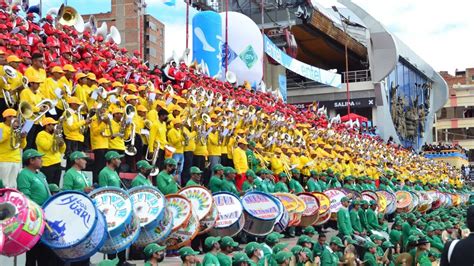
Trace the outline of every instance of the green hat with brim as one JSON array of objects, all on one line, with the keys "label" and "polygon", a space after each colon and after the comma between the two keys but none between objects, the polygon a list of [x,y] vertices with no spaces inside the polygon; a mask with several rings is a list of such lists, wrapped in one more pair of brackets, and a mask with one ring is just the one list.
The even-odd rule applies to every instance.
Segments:
[{"label": "green hat with brim", "polygon": [[282,172],[279,174],[280,179],[281,178],[286,177],[284,178],[288,177],[286,173]]},{"label": "green hat with brim", "polygon": [[175,159],[169,158],[164,160],[164,165],[172,165],[176,166],[177,165],[177,161]]},{"label": "green hat with brim", "polygon": [[279,243],[275,245],[272,250],[273,252],[273,254],[275,254],[283,250],[289,246],[289,244],[287,243]]},{"label": "green hat with brim", "polygon": [[382,245],[382,247],[386,249],[388,248],[392,248],[395,246],[389,241],[384,241]]},{"label": "green hat with brim", "polygon": [[303,247],[299,245],[295,245],[292,249],[291,247],[291,253],[292,251],[293,255],[297,256],[299,252],[300,253],[303,249]]},{"label": "green hat with brim", "polygon": [[144,160],[139,160],[141,161],[138,161],[136,165],[137,167],[137,169],[142,169],[149,170],[153,168],[153,167],[148,161]]},{"label": "green hat with brim", "polygon": [[119,159],[124,157],[124,155],[122,155],[115,151],[108,151],[105,155],[106,162],[107,161],[109,161],[113,159]]},{"label": "green hat with brim", "polygon": [[238,247],[239,245],[239,243],[235,242],[232,238],[228,236],[224,236],[220,241],[221,248],[222,247]]},{"label": "green hat with brim", "polygon": [[287,260],[291,259],[293,253],[285,251],[280,251],[275,255],[275,259],[277,263],[281,264],[285,262]]},{"label": "green hat with brim", "polygon": [[254,171],[249,169],[249,170],[246,171],[246,175],[247,177],[251,177],[255,178],[256,176],[255,172]]},{"label": "green hat with brim", "polygon": [[294,168],[291,170],[292,174],[300,174],[300,171],[298,169]]},{"label": "green hat with brim", "polygon": [[150,258],[154,253],[162,251],[166,249],[166,247],[158,245],[159,244],[154,243],[150,243],[144,248],[143,252],[146,257]]},{"label": "green hat with brim", "polygon": [[368,205],[369,204],[367,200],[361,200],[360,203],[360,205]]},{"label": "green hat with brim", "polygon": [[245,252],[249,257],[249,254],[251,254],[257,249],[262,249],[262,248],[261,244],[260,244],[256,242],[252,242],[248,243],[245,247]]},{"label": "green hat with brim", "polygon": [[178,252],[179,256],[183,257],[186,256],[193,255],[197,255],[200,253],[197,251],[195,251],[190,247],[185,246],[187,247],[182,247]]},{"label": "green hat with brim", "polygon": [[370,205],[377,205],[377,202],[374,200],[370,200]]},{"label": "green hat with brim", "polygon": [[232,258],[232,262],[234,263],[238,263],[245,262],[249,263],[250,261],[249,257],[245,253],[241,252],[238,252],[234,254]]},{"label": "green hat with brim", "polygon": [[220,237],[216,237],[210,236],[205,239],[204,244],[206,247],[210,249],[214,244],[219,242],[221,238]]},{"label": "green hat with brim", "polygon": [[236,170],[232,167],[225,167],[224,170],[224,174],[226,175],[231,174],[235,174],[236,172]]},{"label": "green hat with brim", "polygon": [[74,161],[78,159],[85,159],[89,158],[84,152],[80,151],[75,151],[71,153],[69,157],[70,161]]},{"label": "green hat with brim", "polygon": [[268,244],[273,244],[278,243],[280,239],[284,237],[285,236],[281,234],[276,232],[273,232],[269,234],[265,237],[265,242]]},{"label": "green hat with brim", "polygon": [[306,247],[304,247],[303,250],[304,253],[306,253],[306,255],[310,262],[313,262],[314,260],[313,252],[308,248]]},{"label": "green hat with brim", "polygon": [[318,172],[314,170],[310,170],[310,175],[317,175],[318,173]]},{"label": "green hat with brim", "polygon": [[60,190],[60,189],[57,184],[51,183],[53,184],[48,184],[48,189],[49,187],[50,192],[59,192]]},{"label": "green hat with brim", "polygon": [[212,170],[215,172],[220,170],[224,170],[224,166],[220,164],[217,164],[213,166]]},{"label": "green hat with brim", "polygon": [[199,167],[194,166],[193,165],[190,169],[190,174],[201,174],[204,172],[202,171],[198,168]]},{"label": "green hat with brim", "polygon": [[112,260],[104,260],[98,263],[98,266],[116,266],[119,262],[119,258],[116,258]]},{"label": "green hat with brim", "polygon": [[22,160],[24,161],[32,158],[41,157],[45,155],[43,154],[38,152],[37,150],[33,149],[28,149],[24,151],[23,150]]},{"label": "green hat with brim", "polygon": [[303,245],[305,243],[312,243],[312,239],[309,236],[305,235],[301,235],[298,240],[297,243],[299,245]]},{"label": "green hat with brim", "polygon": [[344,196],[345,197],[342,197],[340,202],[348,202],[351,200],[349,198]]},{"label": "green hat with brim", "polygon": [[304,228],[303,231],[304,234],[318,234],[316,230],[315,230],[313,226],[308,226]]},{"label": "green hat with brim", "polygon": [[339,237],[335,236],[333,238],[332,236],[330,243],[333,243],[340,247],[344,247],[344,244],[343,244],[341,239]]},{"label": "green hat with brim", "polygon": [[368,241],[366,242],[364,247],[367,249],[374,248],[376,247],[376,244],[370,241]]}]

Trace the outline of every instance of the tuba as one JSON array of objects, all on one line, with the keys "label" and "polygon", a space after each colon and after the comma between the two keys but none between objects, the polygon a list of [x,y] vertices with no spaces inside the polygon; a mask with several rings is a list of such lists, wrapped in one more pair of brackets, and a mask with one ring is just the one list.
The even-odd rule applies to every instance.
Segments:
[{"label": "tuba", "polygon": [[158,175],[159,171],[158,167],[155,166],[157,161],[160,148],[160,142],[158,141],[156,141],[157,146],[154,151],[151,158],[149,156],[150,152],[150,146],[152,147],[149,143],[149,145],[145,155],[145,160],[149,161],[152,166],[153,164],[153,168],[150,174],[150,176],[154,176]]},{"label": "tuba", "polygon": [[10,147],[13,149],[18,149],[21,145],[21,129],[24,122],[22,122],[32,117],[33,113],[31,105],[27,102],[20,102],[18,109],[18,116],[12,121],[11,125],[12,131],[10,137]]},{"label": "tuba", "polygon": [[84,21],[82,17],[77,11],[77,10],[70,6],[67,6],[63,4],[60,8],[58,12],[58,18],[57,16],[58,22],[59,24],[69,26],[73,26],[78,32],[82,33],[84,30],[85,25]]}]

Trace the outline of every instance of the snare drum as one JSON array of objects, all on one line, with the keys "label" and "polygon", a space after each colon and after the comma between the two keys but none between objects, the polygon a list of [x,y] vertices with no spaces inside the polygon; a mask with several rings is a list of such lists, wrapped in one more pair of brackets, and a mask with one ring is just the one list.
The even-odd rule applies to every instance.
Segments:
[{"label": "snare drum", "polygon": [[340,189],[330,189],[323,192],[330,200],[330,209],[331,215],[330,219],[333,220],[337,220],[337,214],[338,210],[342,207],[341,200],[344,196],[345,198],[347,193]]},{"label": "snare drum", "polygon": [[0,190],[0,210],[4,219],[0,220],[4,239],[3,249],[1,254],[10,257],[19,255],[33,248],[40,239],[45,227],[44,216],[43,210],[34,202],[28,199],[21,193],[14,189],[5,188]]},{"label": "snare drum", "polygon": [[316,223],[319,217],[319,203],[318,198],[311,193],[299,193],[298,196],[301,199],[305,202],[306,208],[303,213],[302,216],[301,221],[299,225],[300,226],[304,227],[312,225]]},{"label": "snare drum", "polygon": [[243,208],[241,203],[238,197],[231,193],[225,192],[214,193],[213,196],[214,202],[216,206],[218,213],[218,217],[215,225],[209,232],[210,235],[217,236],[228,236],[232,237],[238,234],[242,230],[245,223],[245,219],[243,213]]},{"label": "snare drum", "polygon": [[331,215],[330,208],[331,201],[330,200],[325,194],[317,192],[313,192],[312,194],[318,199],[320,208],[319,209],[319,215],[318,219],[315,223],[314,225],[316,226],[321,225],[325,223],[329,220]]},{"label": "snare drum", "polygon": [[298,206],[298,201],[295,196],[289,193],[274,193],[273,195],[278,198],[283,205],[289,216],[289,221],[287,226],[291,226],[296,223],[295,222],[301,220],[298,217],[296,210]]},{"label": "snare drum", "polygon": [[143,247],[151,243],[157,242],[161,238],[160,234],[156,233],[156,229],[164,218],[165,214],[165,197],[157,188],[150,186],[138,186],[140,187],[135,187],[129,190],[130,197],[132,201],[135,215],[137,216],[140,222],[140,233],[138,238],[134,244],[139,247]]},{"label": "snare drum", "polygon": [[[182,189],[177,193],[187,198],[191,203],[193,208],[192,212],[196,214],[201,225],[200,231],[205,232],[209,231],[214,224],[217,217],[216,212],[213,213],[214,201],[211,192],[205,188],[201,186],[190,186]],[[203,221],[203,223],[200,222]]]},{"label": "snare drum", "polygon": [[63,261],[70,262],[85,260],[89,258],[97,252],[104,244],[107,238],[107,229],[105,217],[96,207],[91,199],[81,192],[73,191],[67,191],[55,195],[43,204],[46,220],[52,231],[46,230],[42,237],[42,242],[53,250]]},{"label": "snare drum", "polygon": [[166,195],[167,207],[171,212],[173,219],[173,223],[172,232],[175,232],[181,229],[186,227],[191,217],[192,213],[192,207],[191,203],[188,199],[181,195],[177,194],[170,194]]},{"label": "snare drum", "polygon": [[413,204],[413,197],[411,193],[407,191],[398,191],[395,193],[396,197],[396,204],[397,212],[409,212],[410,206],[411,205]]},{"label": "snare drum", "polygon": [[108,233],[108,237],[100,252],[108,254],[116,254],[126,249],[137,240],[140,232],[140,219],[135,215],[132,201],[129,194],[124,190],[114,187],[104,187],[92,191],[89,196],[93,199],[97,207],[105,216],[107,224]]},{"label": "snare drum", "polygon": [[245,219],[245,224],[243,230],[248,233],[257,236],[262,236],[266,235],[272,231],[276,220],[280,213],[281,212],[280,207],[273,196],[262,192],[255,191],[251,191],[246,193],[241,200],[244,211]]}]

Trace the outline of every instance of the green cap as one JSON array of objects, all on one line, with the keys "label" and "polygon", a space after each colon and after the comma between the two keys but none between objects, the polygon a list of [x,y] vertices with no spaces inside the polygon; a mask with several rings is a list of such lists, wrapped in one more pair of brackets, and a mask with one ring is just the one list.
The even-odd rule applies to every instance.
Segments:
[{"label": "green cap", "polygon": [[194,166],[193,165],[190,169],[190,173],[193,174],[201,174],[204,172],[202,171],[198,168],[199,167]]},{"label": "green cap", "polygon": [[89,158],[84,152],[80,151],[75,151],[71,153],[69,157],[70,161],[75,161],[77,159],[85,159]]},{"label": "green cap", "polygon": [[236,247],[240,245],[232,239],[232,238],[228,236],[224,236],[220,241],[221,248],[222,247]]},{"label": "green cap", "polygon": [[353,200],[352,203],[354,205],[359,205],[362,203],[358,200]]},{"label": "green cap", "polygon": [[289,244],[287,243],[279,243],[275,245],[272,250],[273,252],[273,254],[275,254],[283,250],[288,247]]},{"label": "green cap", "polygon": [[303,231],[304,234],[318,234],[316,230],[315,230],[313,226],[308,226],[304,228]]},{"label": "green cap", "polygon": [[284,237],[285,236],[281,234],[276,232],[273,232],[269,234],[265,237],[265,242],[268,244],[274,244],[278,243],[280,239]]},{"label": "green cap", "polygon": [[235,263],[246,262],[250,262],[250,260],[246,253],[240,252],[238,252],[234,254],[232,258],[232,262]]},{"label": "green cap", "polygon": [[179,256],[183,257],[185,256],[194,255],[198,255],[199,253],[198,251],[194,251],[191,247],[185,246],[186,247],[182,247],[178,252]]},{"label": "green cap", "polygon": [[112,260],[104,260],[100,262],[99,262],[98,266],[116,266],[119,262],[119,258],[116,258]]},{"label": "green cap", "polygon": [[287,177],[287,174],[285,172],[281,172],[279,175],[280,178]]},{"label": "green cap", "polygon": [[204,244],[206,247],[210,249],[214,244],[219,242],[221,238],[220,237],[216,237],[210,236],[205,239]]},{"label": "green cap", "polygon": [[300,174],[300,171],[296,168],[294,168],[291,170],[292,174]]},{"label": "green cap", "polygon": [[33,149],[28,149],[24,151],[23,152],[22,159],[23,161],[27,160],[31,158],[40,157],[44,156],[44,154],[38,152],[37,150]]},{"label": "green cap", "polygon": [[341,239],[339,237],[335,236],[333,238],[332,236],[330,243],[333,243],[340,247],[344,247],[344,244],[343,244]]},{"label": "green cap", "polygon": [[298,240],[297,243],[299,245],[303,245],[305,243],[313,243],[311,238],[309,236],[305,235],[301,235]]},{"label": "green cap", "polygon": [[306,253],[306,255],[311,262],[315,261],[314,260],[313,252],[308,248],[306,247],[304,247],[303,250],[304,253]]},{"label": "green cap", "polygon": [[429,232],[434,231],[435,230],[433,226],[427,226],[426,231]]},{"label": "green cap", "polygon": [[149,162],[145,160],[141,160],[136,163],[137,170],[138,169],[143,169],[148,170],[153,168],[153,166],[149,164]]},{"label": "green cap", "polygon": [[169,158],[164,160],[164,165],[172,165],[176,166],[177,165],[177,161],[175,159]]},{"label": "green cap", "polygon": [[367,241],[365,244],[365,248],[368,249],[377,247],[376,246],[376,244],[371,241]]},{"label": "green cap", "polygon": [[122,155],[115,151],[108,151],[105,155],[105,159],[108,161],[114,159],[118,159],[124,157],[124,155]]},{"label": "green cap", "polygon": [[317,175],[318,174],[317,171],[313,170],[310,170],[310,175]]},{"label": "green cap", "polygon": [[250,169],[246,171],[246,176],[249,176],[255,178],[256,176],[255,172],[252,170]]},{"label": "green cap", "polygon": [[297,256],[297,254],[301,252],[303,249],[303,247],[299,245],[295,245],[292,249],[291,247],[291,253],[292,251],[293,255]]},{"label": "green cap", "polygon": [[368,205],[369,204],[367,200],[361,200],[360,203],[362,205]]},{"label": "green cap", "polygon": [[59,192],[60,190],[58,186],[59,185],[57,185],[53,183],[49,184],[48,185],[50,192]]},{"label": "green cap", "polygon": [[146,257],[150,258],[154,253],[165,250],[167,248],[159,245],[155,243],[150,243],[144,248],[143,252]]},{"label": "green cap", "polygon": [[370,205],[377,205],[377,202],[374,200],[370,200]]},{"label": "green cap", "polygon": [[340,202],[348,202],[351,200],[349,198],[344,196],[345,197],[342,197]]},{"label": "green cap", "polygon": [[220,170],[224,170],[224,166],[220,164],[217,164],[213,166],[212,171],[213,171],[215,172]]},{"label": "green cap", "polygon": [[383,249],[384,247],[385,249],[394,247],[394,245],[389,241],[384,241],[382,245]]},{"label": "green cap", "polygon": [[225,167],[224,169],[224,173],[225,175],[234,174],[236,173],[236,170],[232,167]]},{"label": "green cap", "polygon": [[262,249],[262,248],[261,244],[260,244],[256,242],[252,242],[248,243],[245,247],[245,252],[250,258],[251,256],[252,255],[248,255],[251,254],[257,249]]},{"label": "green cap", "polygon": [[249,147],[255,147],[256,146],[256,142],[254,141],[249,141]]},{"label": "green cap", "polygon": [[275,255],[275,259],[277,263],[281,264],[285,262],[287,260],[291,259],[293,253],[285,251],[280,251]]}]

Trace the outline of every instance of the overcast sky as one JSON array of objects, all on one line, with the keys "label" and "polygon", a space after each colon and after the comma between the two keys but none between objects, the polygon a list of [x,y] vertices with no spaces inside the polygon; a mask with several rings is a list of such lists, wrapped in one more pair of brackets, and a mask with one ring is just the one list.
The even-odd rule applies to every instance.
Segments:
[{"label": "overcast sky", "polygon": [[[386,26],[391,32],[395,34],[418,54],[438,71],[445,70],[453,73],[455,69],[463,69],[467,67],[474,67],[473,45],[474,41],[474,21],[473,17],[474,1],[466,0],[435,1],[431,0],[353,0]],[[148,7],[147,12],[166,24],[165,33],[166,43],[165,49],[166,57],[171,56],[173,49],[180,55],[185,48],[185,5],[183,0],[176,0],[176,7],[170,7],[163,4],[163,0],[147,0]],[[110,11],[110,0],[96,0],[92,6],[90,0],[69,0],[68,4],[77,7],[80,13],[93,13]],[[62,1],[56,0],[42,1],[46,10],[50,7],[59,6]],[[329,7],[336,4],[336,0],[317,0],[324,6]],[[40,0],[30,0],[31,4]],[[195,14],[196,10],[191,10],[191,15]]]}]

